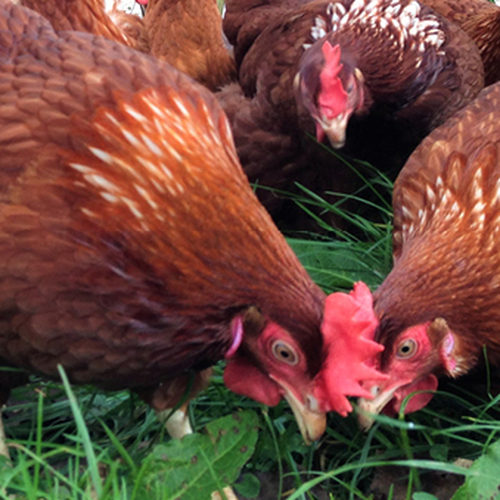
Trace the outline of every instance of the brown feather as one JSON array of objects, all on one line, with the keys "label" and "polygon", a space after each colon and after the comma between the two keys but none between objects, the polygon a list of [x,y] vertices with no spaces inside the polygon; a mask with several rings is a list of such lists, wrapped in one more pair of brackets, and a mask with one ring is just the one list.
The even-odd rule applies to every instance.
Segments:
[{"label": "brown feather", "polygon": [[149,45],[143,23],[140,17],[120,12],[115,8],[110,14],[106,13],[104,0],[21,0],[20,4],[36,11],[49,20],[55,31],[80,31],[106,37],[110,40],[118,42],[145,52],[149,52]]},{"label": "brown feather", "polygon": [[494,3],[486,0],[469,0],[465,2],[458,2],[451,0],[422,0],[422,3],[426,4],[449,20],[455,23],[462,29],[472,38],[479,48],[485,69],[485,84],[488,85],[500,80],[500,7]]}]

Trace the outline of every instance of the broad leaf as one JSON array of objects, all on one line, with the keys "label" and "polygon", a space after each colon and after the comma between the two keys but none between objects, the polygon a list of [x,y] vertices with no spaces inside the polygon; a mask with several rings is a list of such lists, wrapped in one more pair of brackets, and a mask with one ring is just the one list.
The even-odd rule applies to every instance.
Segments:
[{"label": "broad leaf", "polygon": [[464,484],[457,491],[451,500],[493,500],[500,499],[500,440],[488,447],[485,453],[472,464]]},{"label": "broad leaf", "polygon": [[182,440],[175,440],[156,446],[140,474],[148,500],[172,500],[176,499],[191,500],[199,500],[210,499],[212,492],[219,491],[236,480],[242,467],[253,454],[258,435],[258,417],[253,411],[245,411],[233,415],[221,418],[208,424],[205,433],[197,433],[185,436]]}]

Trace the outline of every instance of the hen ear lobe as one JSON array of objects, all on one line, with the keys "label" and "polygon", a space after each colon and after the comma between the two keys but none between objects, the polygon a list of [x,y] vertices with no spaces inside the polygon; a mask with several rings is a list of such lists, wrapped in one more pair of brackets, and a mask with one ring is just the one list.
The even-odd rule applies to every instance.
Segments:
[{"label": "hen ear lobe", "polygon": [[442,342],[450,331],[450,329],[445,319],[441,318],[436,318],[429,326],[427,332],[429,339],[434,347],[438,347]]},{"label": "hen ear lobe", "polygon": [[428,330],[428,335],[433,345],[437,346],[440,361],[448,376],[454,377],[459,375],[460,371],[457,366],[456,351],[456,343],[455,336],[449,327],[446,321],[442,318],[438,318],[432,322]]},{"label": "hen ear lobe", "polygon": [[456,355],[456,346],[455,337],[453,333],[450,331],[443,340],[440,347],[439,353],[441,362],[446,371],[447,375],[454,378],[458,376],[462,373],[460,368],[458,365]]}]

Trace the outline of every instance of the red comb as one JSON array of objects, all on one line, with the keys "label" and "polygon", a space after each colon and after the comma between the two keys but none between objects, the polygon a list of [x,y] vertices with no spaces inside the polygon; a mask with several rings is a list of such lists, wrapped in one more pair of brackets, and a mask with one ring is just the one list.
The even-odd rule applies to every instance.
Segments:
[{"label": "red comb", "polygon": [[343,66],[340,62],[341,54],[340,45],[333,46],[326,40],[321,48],[325,59],[325,64],[320,74],[321,89],[318,99],[318,104],[326,118],[331,119],[335,118],[345,110],[347,101],[347,94],[343,87],[341,80],[338,76]]},{"label": "red comb", "polygon": [[369,365],[374,365],[373,358],[383,350],[383,346],[372,340],[378,323],[374,313],[371,292],[363,282],[357,282],[352,293],[333,293],[326,298],[324,318],[321,328],[328,354],[318,378],[317,397],[319,401],[329,402],[329,407],[323,409],[327,411],[334,410],[345,417],[353,409],[346,396],[363,397],[373,399],[373,395],[361,386],[361,382],[367,380],[383,380],[388,378]]}]

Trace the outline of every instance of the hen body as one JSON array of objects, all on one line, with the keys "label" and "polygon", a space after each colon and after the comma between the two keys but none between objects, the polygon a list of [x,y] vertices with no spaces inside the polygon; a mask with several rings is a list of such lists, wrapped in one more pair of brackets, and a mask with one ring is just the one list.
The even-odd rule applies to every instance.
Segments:
[{"label": "hen body", "polygon": [[[224,25],[228,38],[234,46],[242,92],[235,86],[224,90],[220,98],[233,126],[236,145],[244,168],[250,179],[266,186],[293,191],[296,181],[321,194],[328,190],[350,192],[356,187],[351,170],[314,142],[315,131],[319,139],[325,132],[333,144],[327,121],[321,114],[319,100],[330,91],[321,88],[329,78],[322,76],[326,59],[322,51],[326,44],[340,48],[338,100],[348,100],[339,113],[343,119],[337,130],[340,136],[347,126],[346,137],[336,140],[341,152],[370,162],[386,172],[395,172],[425,135],[473,98],[482,87],[482,65],[477,48],[466,34],[425,7],[410,1],[346,1],[333,3],[326,1],[242,2],[238,0],[228,0]],[[264,195],[263,200],[272,207],[275,199]]]},{"label": "hen body", "polygon": [[151,54],[166,61],[214,91],[234,80],[236,76],[236,72],[234,60],[222,33],[222,21],[216,0],[142,0],[148,4],[144,20],[151,45]]},{"label": "hen body", "polygon": [[[454,377],[464,374],[476,365],[485,345],[489,364],[500,364],[500,307],[499,276],[500,256],[498,249],[500,238],[500,129],[497,124],[500,114],[500,84],[495,84],[482,91],[478,98],[426,138],[410,158],[395,183],[393,204],[395,216],[394,243],[394,269],[375,293],[374,302],[375,312],[379,320],[377,339],[386,346],[381,359],[381,367],[390,377],[388,382],[373,391],[379,394],[374,402],[366,403],[366,409],[378,412],[393,396],[399,404],[407,394],[420,389],[436,389],[436,376],[444,374]],[[419,394],[406,410],[415,410],[425,405],[432,396]]]},{"label": "hen body", "polygon": [[485,85],[489,85],[500,80],[500,6],[486,0],[469,0],[466,2],[457,2],[450,0],[422,0],[422,2],[462,28],[474,41],[479,47],[485,70]]},{"label": "hen body", "polygon": [[[108,389],[133,388],[159,410],[174,405],[188,384],[188,371],[198,372],[227,356],[226,382],[230,388],[271,405],[290,392],[294,406],[301,405],[321,423],[310,436],[313,440],[324,430],[324,411],[341,408],[329,403],[338,383],[356,380],[356,366],[341,379],[323,372],[323,364],[337,352],[321,331],[324,295],[308,275],[255,196],[238,161],[227,120],[212,94],[168,65],[102,37],[69,31],[56,33],[38,14],[7,2],[0,2],[1,49],[0,54],[0,175],[0,357],[3,363],[55,378],[60,363],[74,383],[91,383]],[[0,385],[4,402],[11,387],[18,382],[2,371]],[[346,413],[347,400],[343,397],[341,413]],[[174,396],[168,391],[176,384]]]}]

